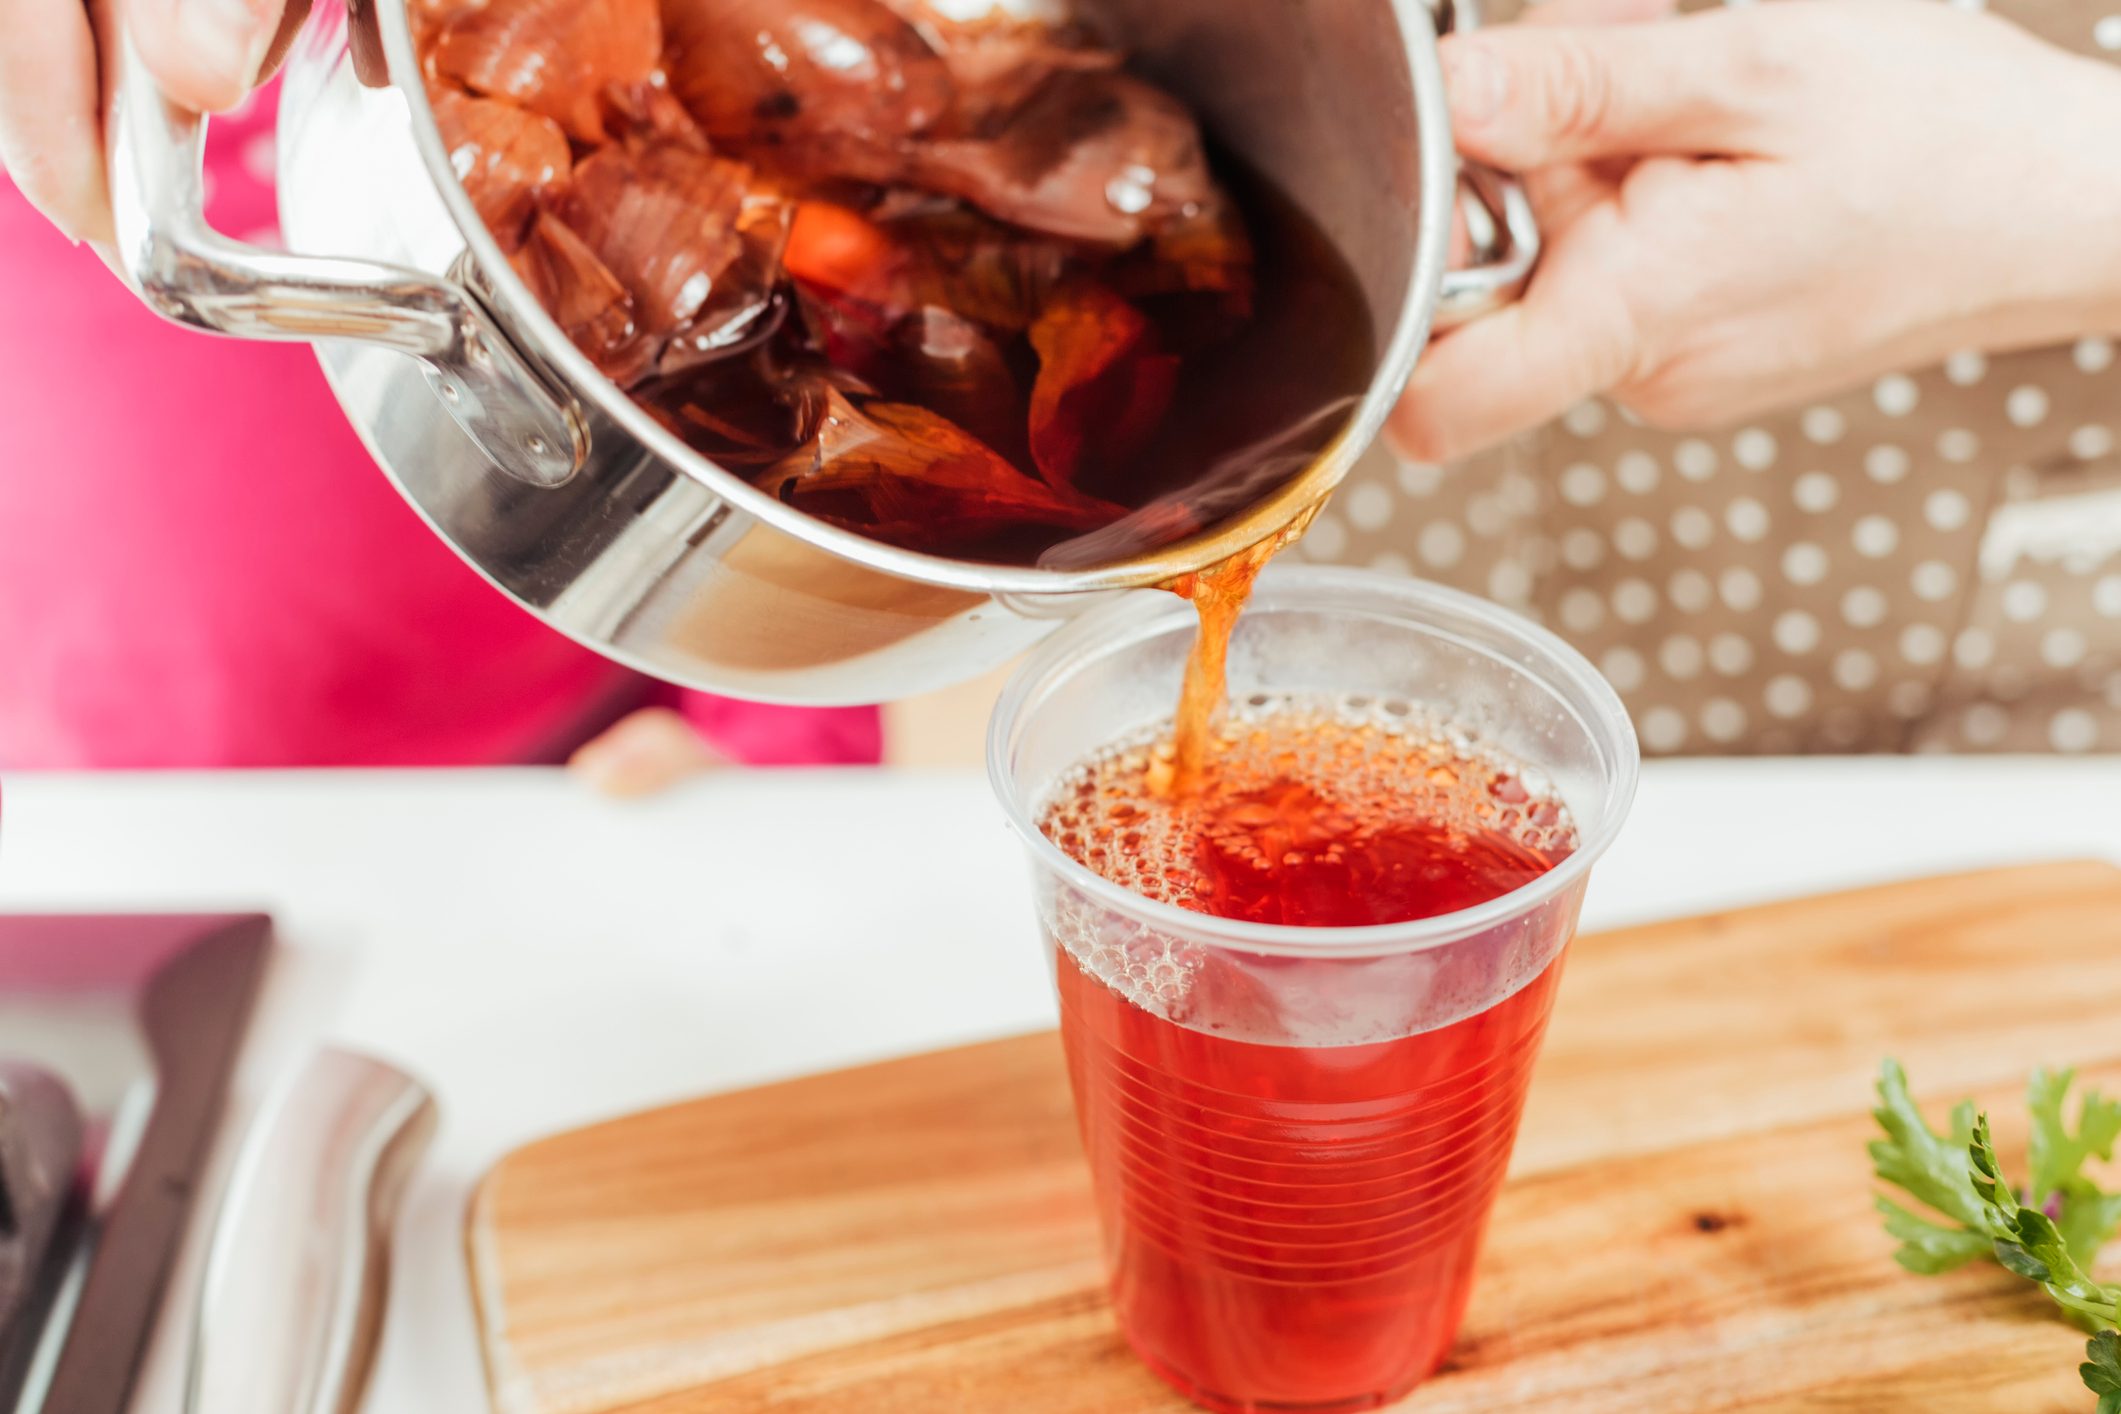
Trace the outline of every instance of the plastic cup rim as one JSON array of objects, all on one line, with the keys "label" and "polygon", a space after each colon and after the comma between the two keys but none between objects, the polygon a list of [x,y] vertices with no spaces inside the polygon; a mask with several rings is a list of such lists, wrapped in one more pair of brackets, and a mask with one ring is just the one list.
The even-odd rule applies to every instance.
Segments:
[{"label": "plastic cup rim", "polygon": [[990,785],[1037,865],[1110,908],[1162,929],[1248,952],[1290,956],[1382,956],[1418,952],[1461,940],[1533,911],[1575,887],[1616,838],[1630,808],[1639,777],[1639,749],[1628,713],[1617,694],[1582,654],[1547,629],[1484,599],[1445,586],[1367,571],[1313,566],[1275,566],[1263,575],[1249,611],[1330,606],[1310,602],[1336,595],[1362,597],[1435,635],[1501,658],[1488,637],[1512,639],[1521,652],[1510,660],[1552,694],[1575,716],[1603,759],[1609,781],[1595,819],[1579,819],[1580,846],[1557,866],[1509,893],[1464,910],[1398,923],[1322,928],[1228,920],[1146,898],[1099,875],[1070,857],[1042,832],[1010,766],[1013,742],[1035,700],[1090,664],[1164,631],[1172,617],[1191,616],[1190,606],[1160,591],[1135,591],[1076,619],[1049,637],[1007,682],[989,724],[987,758]]}]

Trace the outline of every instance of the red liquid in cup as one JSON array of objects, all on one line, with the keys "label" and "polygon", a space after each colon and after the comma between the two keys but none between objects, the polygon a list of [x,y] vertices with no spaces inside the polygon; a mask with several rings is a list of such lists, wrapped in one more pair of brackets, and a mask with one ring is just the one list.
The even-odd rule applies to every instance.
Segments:
[{"label": "red liquid in cup", "polygon": [[[1218,1409],[1359,1409],[1397,1399],[1443,1359],[1463,1314],[1486,1213],[1502,1180],[1576,907],[1572,890],[1489,945],[1361,960],[1263,956],[1200,948],[1062,906],[1053,942],[1067,1056],[1104,1225],[1118,1318],[1138,1352],[1170,1382]],[[1080,862],[1132,890],[1198,911],[1253,921],[1327,927],[1403,921],[1462,910],[1510,892],[1557,864],[1576,844],[1568,817],[1506,767],[1409,725],[1282,711],[1225,732],[1211,776],[1190,799],[1159,799],[1144,781],[1153,752],[1119,750],[1081,768],[1048,809],[1045,832]]]}]

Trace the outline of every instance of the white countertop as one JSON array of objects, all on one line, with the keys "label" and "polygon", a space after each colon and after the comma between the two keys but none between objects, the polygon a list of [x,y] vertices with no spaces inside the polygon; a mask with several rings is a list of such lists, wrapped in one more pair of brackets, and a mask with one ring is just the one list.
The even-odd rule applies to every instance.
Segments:
[{"label": "white countertop", "polygon": [[[505,1150],[546,1132],[661,1100],[1051,1024],[1053,1007],[1038,959],[1019,850],[976,776],[849,771],[723,774],[648,803],[595,800],[556,772],[489,772],[12,776],[0,798],[0,908],[74,910],[268,908],[285,949],[239,1081],[235,1115],[245,1118],[286,1059],[325,1039],[369,1049],[421,1073],[440,1094],[444,1128],[408,1201],[383,1358],[369,1408],[394,1414],[472,1414],[486,1407],[457,1235],[471,1184]],[[1648,768],[1632,823],[1592,881],[1585,922],[1590,928],[1897,877],[2031,859],[2097,856],[2121,861],[2121,759],[1917,759],[1664,763]],[[166,1338],[155,1351],[137,1408],[155,1414],[178,1410],[181,1342]],[[192,1251],[178,1277],[189,1289],[199,1253]]]}]

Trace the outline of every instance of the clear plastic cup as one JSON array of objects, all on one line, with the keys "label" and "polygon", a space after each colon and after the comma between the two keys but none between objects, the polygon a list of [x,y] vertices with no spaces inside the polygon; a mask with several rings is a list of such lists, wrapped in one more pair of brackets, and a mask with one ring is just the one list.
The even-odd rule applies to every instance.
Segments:
[{"label": "clear plastic cup", "polygon": [[1637,744],[1621,701],[1588,663],[1558,638],[1495,605],[1443,588],[1358,572],[1304,568],[1270,571],[1241,621],[1230,650],[1230,696],[1330,695],[1366,709],[1443,721],[1512,763],[1567,805],[1579,835],[1574,853],[1531,883],[1474,908],[1397,925],[1313,929],[1234,922],[1144,899],[1080,866],[1039,831],[1049,792],[1085,760],[1169,717],[1196,623],[1190,606],[1169,595],[1137,593],[1082,618],[1053,637],[1013,680],[998,705],[988,743],[991,780],[1032,855],[1040,922],[1060,997],[1063,1039],[1102,1223],[1113,1301],[1126,1339],[1159,1376],[1210,1409],[1335,1411],[1372,1408],[1403,1396],[1443,1360],[1463,1316],[1485,1221],[1503,1176],[1590,867],[1618,832],[1638,778]]}]

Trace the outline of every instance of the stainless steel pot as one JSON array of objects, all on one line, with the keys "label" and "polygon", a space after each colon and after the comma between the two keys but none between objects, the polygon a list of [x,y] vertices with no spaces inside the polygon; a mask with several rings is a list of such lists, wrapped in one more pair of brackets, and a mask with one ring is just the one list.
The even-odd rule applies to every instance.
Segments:
[{"label": "stainless steel pot", "polygon": [[609,656],[673,682],[761,700],[851,704],[908,695],[985,672],[1110,592],[1156,584],[1207,565],[1276,531],[1336,484],[1378,429],[1433,326],[1469,318],[1512,296],[1528,275],[1538,241],[1522,192],[1493,173],[1466,174],[1467,215],[1481,263],[1447,273],[1444,263],[1461,176],[1451,141],[1436,48],[1439,29],[1471,19],[1464,0],[1282,0],[1086,0],[1081,9],[1323,226],[1349,260],[1371,309],[1377,377],[1346,429],[1305,471],[1246,513],[1194,538],[1119,564],[1083,570],[996,567],[902,551],[805,517],[703,458],[651,418],[572,347],[513,272],[453,175],[423,90],[402,0],[352,5],[322,0],[292,50],[280,112],[279,202],[290,255],[232,242],[204,225],[200,173],[203,121],[162,101],[122,34],[105,63],[113,105],[107,129],[120,265],[151,307],[182,324],[238,337],[311,341],[351,421],[381,465],[435,530],[493,583],[553,626]]}]

